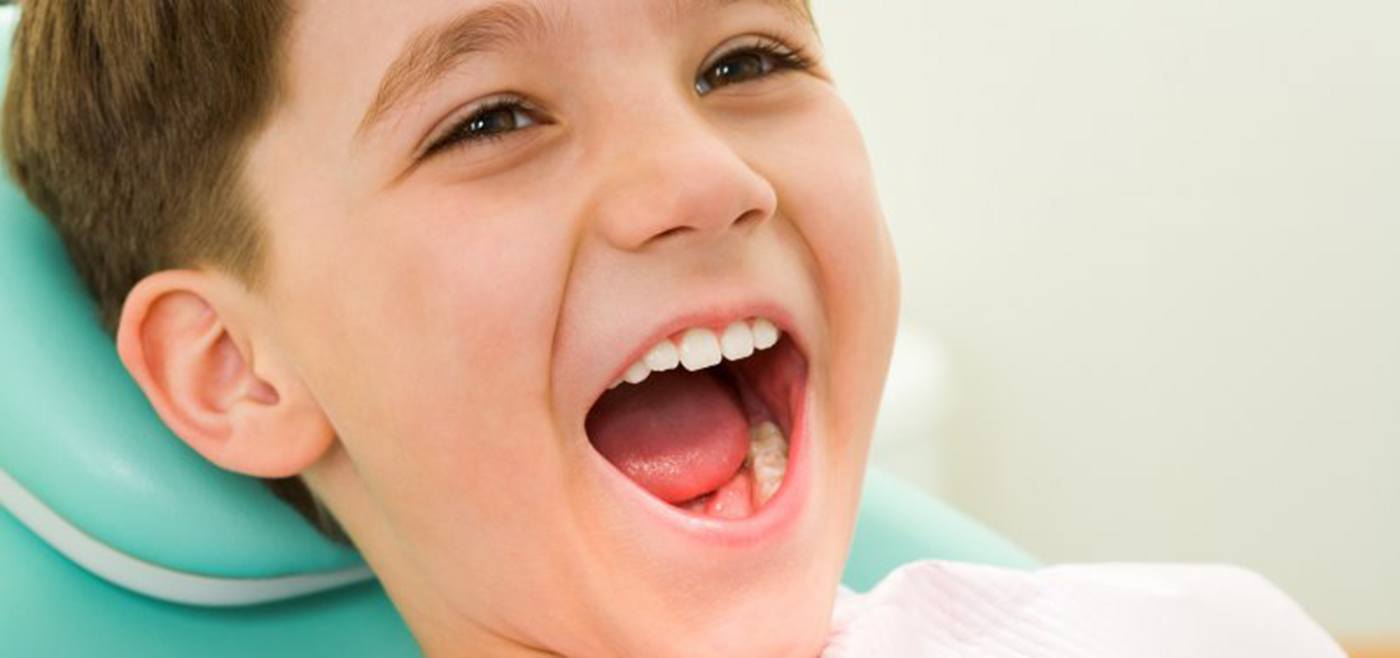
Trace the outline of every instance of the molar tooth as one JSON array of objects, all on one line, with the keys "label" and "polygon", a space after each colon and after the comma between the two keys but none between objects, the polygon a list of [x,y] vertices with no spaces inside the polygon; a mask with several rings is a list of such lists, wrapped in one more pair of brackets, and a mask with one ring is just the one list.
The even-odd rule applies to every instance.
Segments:
[{"label": "molar tooth", "polygon": [[780,429],[772,422],[766,421],[750,429],[750,446],[747,462],[751,469],[754,480],[754,502],[756,507],[764,505],[776,492],[784,479],[788,458],[788,444]]},{"label": "molar tooth", "polygon": [[719,341],[713,331],[701,328],[687,330],[682,336],[680,346],[680,359],[683,366],[690,371],[696,371],[719,364],[723,360]]},{"label": "molar tooth", "polygon": [[740,321],[731,324],[724,331],[720,339],[724,358],[733,361],[742,359],[754,354],[754,335],[747,323]]},{"label": "molar tooth", "polygon": [[778,328],[771,322],[763,318],[757,318],[752,321],[751,329],[753,334],[753,341],[755,349],[760,350],[768,349],[773,346],[778,342],[780,335]]},{"label": "molar tooth", "polygon": [[632,384],[638,384],[645,380],[649,375],[651,371],[649,367],[642,361],[638,361],[631,365],[623,376],[624,380]]},{"label": "molar tooth", "polygon": [[680,361],[679,351],[674,343],[668,339],[663,339],[646,354],[643,360],[650,369],[655,372],[662,372],[674,369],[679,365]]}]

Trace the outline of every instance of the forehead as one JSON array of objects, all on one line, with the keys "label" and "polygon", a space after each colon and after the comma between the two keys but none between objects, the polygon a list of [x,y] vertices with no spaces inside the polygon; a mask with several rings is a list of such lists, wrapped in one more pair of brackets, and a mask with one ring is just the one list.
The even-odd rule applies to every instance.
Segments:
[{"label": "forehead", "polygon": [[677,24],[704,12],[733,5],[756,5],[778,10],[792,22],[811,25],[808,0],[394,0],[304,0],[297,8],[289,51],[293,76],[300,79],[328,75],[316,65],[334,65],[344,75],[373,78],[377,83],[373,90],[361,93],[371,114],[380,113],[422,81],[472,55],[484,51],[537,44],[592,16],[626,19],[629,26]]},{"label": "forehead", "polygon": [[[570,9],[585,5],[570,5],[555,1],[523,0],[497,0],[464,10],[440,22],[421,28],[388,66],[361,126],[362,130],[374,123],[402,98],[472,54],[505,48],[513,44],[533,44],[563,30],[572,15]],[[649,13],[666,22],[678,22],[689,16],[709,9],[738,4],[766,5],[780,10],[795,22],[811,22],[806,0],[653,0],[632,3],[634,10],[643,15]]]}]

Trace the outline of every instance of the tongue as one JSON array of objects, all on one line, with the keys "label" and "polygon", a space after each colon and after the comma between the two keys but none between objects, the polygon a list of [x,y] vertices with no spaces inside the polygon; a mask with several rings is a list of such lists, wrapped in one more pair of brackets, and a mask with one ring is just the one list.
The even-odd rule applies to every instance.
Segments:
[{"label": "tongue", "polygon": [[590,412],[586,421],[587,432],[595,448],[628,477],[660,499],[676,505],[714,491],[732,479],[748,454],[748,421],[734,389],[711,371],[692,373],[679,370],[654,374],[640,385],[622,385],[604,395]]}]

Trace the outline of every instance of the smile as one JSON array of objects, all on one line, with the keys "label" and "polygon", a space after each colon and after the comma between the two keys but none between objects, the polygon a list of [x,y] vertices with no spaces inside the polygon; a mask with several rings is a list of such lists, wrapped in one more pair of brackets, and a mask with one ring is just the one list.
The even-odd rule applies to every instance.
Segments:
[{"label": "smile", "polygon": [[773,320],[751,315],[711,325],[692,326],[659,338],[628,365],[588,411],[585,425],[591,446],[631,483],[630,489],[668,508],[662,515],[694,525],[734,525],[783,515],[770,511],[791,487],[804,423],[800,422],[806,390],[807,361],[796,341]]}]

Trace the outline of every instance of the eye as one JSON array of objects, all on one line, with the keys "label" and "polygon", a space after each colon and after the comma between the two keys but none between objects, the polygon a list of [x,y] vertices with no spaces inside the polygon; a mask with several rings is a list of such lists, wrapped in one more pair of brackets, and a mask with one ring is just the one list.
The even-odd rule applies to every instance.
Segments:
[{"label": "eye", "polygon": [[446,131],[426,148],[419,159],[425,159],[453,146],[469,146],[473,144],[502,138],[511,133],[519,131],[541,123],[534,110],[521,99],[514,97],[503,97],[486,101]]},{"label": "eye", "polygon": [[703,68],[695,83],[695,90],[702,96],[722,87],[761,79],[780,72],[811,69],[812,63],[801,52],[790,49],[772,40],[763,39],[755,43],[737,47],[719,56]]}]

